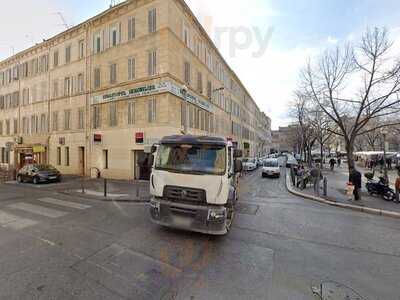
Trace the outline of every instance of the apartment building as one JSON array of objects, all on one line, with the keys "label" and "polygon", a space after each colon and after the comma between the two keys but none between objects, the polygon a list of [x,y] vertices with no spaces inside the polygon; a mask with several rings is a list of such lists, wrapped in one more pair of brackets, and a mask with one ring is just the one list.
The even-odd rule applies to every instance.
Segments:
[{"label": "apartment building", "polygon": [[[221,136],[231,140],[249,156],[258,156],[268,151],[271,140],[271,121],[258,107],[239,79],[226,63],[196,18],[183,0],[131,0],[122,3],[62,33],[0,62],[0,165],[16,170],[29,161],[52,164],[65,174],[80,174],[93,175],[100,171],[102,177],[121,179],[141,179],[144,171],[140,169],[140,161],[144,159],[144,150],[164,136],[181,133],[185,120],[185,100],[189,103],[187,113],[189,133]],[[183,86],[187,87],[187,94],[182,90]]]}]

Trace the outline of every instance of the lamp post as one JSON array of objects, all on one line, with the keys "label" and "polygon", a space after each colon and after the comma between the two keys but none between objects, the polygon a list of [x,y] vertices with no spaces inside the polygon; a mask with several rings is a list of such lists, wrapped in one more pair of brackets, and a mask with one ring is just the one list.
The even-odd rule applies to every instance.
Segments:
[{"label": "lamp post", "polygon": [[183,132],[185,135],[188,134],[188,108],[187,97],[187,93],[188,89],[186,85],[183,85],[181,90],[184,100],[183,113],[182,111],[183,117],[184,128]]},{"label": "lamp post", "polygon": [[387,152],[386,145],[386,138],[388,133],[386,129],[382,130],[383,142],[383,153],[384,171],[384,176],[387,183],[388,181],[388,173],[386,157],[386,150]]}]

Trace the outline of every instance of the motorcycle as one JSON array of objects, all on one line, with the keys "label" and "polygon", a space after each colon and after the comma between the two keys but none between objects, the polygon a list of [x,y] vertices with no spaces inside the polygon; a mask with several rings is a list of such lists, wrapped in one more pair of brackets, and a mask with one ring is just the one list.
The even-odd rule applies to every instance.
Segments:
[{"label": "motorcycle", "polygon": [[370,195],[375,195],[380,196],[386,201],[395,201],[396,197],[395,191],[391,188],[390,188],[388,183],[384,177],[379,177],[378,181],[374,180],[372,176],[366,176],[370,174],[364,174],[367,179],[366,187]]}]

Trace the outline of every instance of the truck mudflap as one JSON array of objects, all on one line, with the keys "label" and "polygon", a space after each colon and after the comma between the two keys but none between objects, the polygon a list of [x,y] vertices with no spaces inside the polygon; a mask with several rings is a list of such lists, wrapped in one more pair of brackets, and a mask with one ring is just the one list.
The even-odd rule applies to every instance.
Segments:
[{"label": "truck mudflap", "polygon": [[223,235],[228,232],[226,224],[227,220],[227,211],[224,206],[206,205],[197,205],[178,203],[158,198],[153,198],[150,202],[150,214],[152,222],[163,226],[197,232],[214,235]]}]

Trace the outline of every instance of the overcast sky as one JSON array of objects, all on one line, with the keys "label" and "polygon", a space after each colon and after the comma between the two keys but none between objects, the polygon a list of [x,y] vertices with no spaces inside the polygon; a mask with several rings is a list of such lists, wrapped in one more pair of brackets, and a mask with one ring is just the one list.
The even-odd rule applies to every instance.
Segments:
[{"label": "overcast sky", "polygon": [[[400,40],[400,21],[399,4],[397,0],[295,0],[186,0],[205,27],[225,58],[248,89],[257,103],[272,119],[274,128],[288,123],[287,108],[295,87],[299,70],[308,57],[313,57],[327,47],[349,40],[356,40],[368,26],[385,26],[391,31],[393,40]],[[75,25],[104,10],[110,5],[110,0],[15,0],[11,1],[3,1],[0,16],[2,27],[0,34],[0,60],[10,56],[13,52],[22,50],[65,29],[64,23],[57,13],[61,12],[68,25]]]}]

